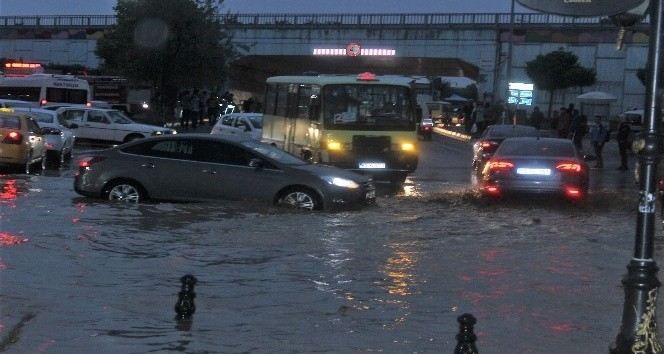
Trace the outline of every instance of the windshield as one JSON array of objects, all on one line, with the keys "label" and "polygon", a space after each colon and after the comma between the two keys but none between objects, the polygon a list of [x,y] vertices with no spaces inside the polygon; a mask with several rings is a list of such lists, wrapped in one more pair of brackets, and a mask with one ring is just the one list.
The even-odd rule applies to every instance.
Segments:
[{"label": "windshield", "polygon": [[414,130],[415,126],[414,117],[409,89],[403,86],[387,85],[349,84],[345,85],[328,85],[323,88],[323,105],[324,123],[326,128],[345,130]]},{"label": "windshield", "polygon": [[251,122],[253,127],[257,129],[262,129],[262,116],[249,116],[248,118]]},{"label": "windshield", "polygon": [[258,142],[254,141],[245,141],[241,144],[246,147],[259,154],[269,158],[283,164],[290,165],[305,165],[309,163],[276,147]]},{"label": "windshield", "polygon": [[54,116],[47,113],[39,112],[35,112],[33,111],[28,113],[37,121],[41,123],[54,123]]},{"label": "windshield", "polygon": [[570,140],[562,139],[527,139],[527,140],[517,138],[513,139],[507,139],[502,143],[496,152],[495,156],[519,156],[530,157],[534,156],[547,157],[574,158],[576,157],[574,146]]},{"label": "windshield", "polygon": [[121,112],[119,111],[108,111],[108,114],[111,118],[114,123],[119,124],[130,124],[134,123],[133,121]]}]

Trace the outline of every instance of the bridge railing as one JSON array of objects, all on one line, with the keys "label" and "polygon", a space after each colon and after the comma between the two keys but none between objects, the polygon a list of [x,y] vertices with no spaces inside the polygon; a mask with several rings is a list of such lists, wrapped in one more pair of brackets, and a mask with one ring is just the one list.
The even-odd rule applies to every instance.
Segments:
[{"label": "bridge railing", "polygon": [[[225,22],[229,24],[254,26],[269,25],[297,26],[302,25],[320,25],[327,26],[331,25],[350,26],[376,25],[380,26],[437,25],[505,25],[510,23],[510,13],[462,13],[440,14],[412,14],[233,14],[223,15]],[[567,24],[590,25],[611,23],[607,18],[595,17],[577,17],[535,13],[516,13],[514,17],[515,24],[537,24],[546,25]]]},{"label": "bridge railing", "polygon": [[107,27],[116,24],[117,20],[115,15],[40,15],[38,16],[0,16],[0,27]]},{"label": "bridge railing", "polygon": [[[510,23],[510,13],[456,13],[424,14],[412,13],[410,14],[221,14],[220,19],[229,25],[250,26],[301,26],[305,25],[326,26],[364,26],[368,25],[387,26],[467,25],[506,25]],[[41,15],[39,16],[0,16],[0,27],[107,27],[117,24],[117,19],[115,15]],[[595,17],[576,17],[534,13],[518,13],[513,15],[515,24],[534,25],[554,25],[558,24],[585,25],[606,24],[610,22],[607,18]]]}]

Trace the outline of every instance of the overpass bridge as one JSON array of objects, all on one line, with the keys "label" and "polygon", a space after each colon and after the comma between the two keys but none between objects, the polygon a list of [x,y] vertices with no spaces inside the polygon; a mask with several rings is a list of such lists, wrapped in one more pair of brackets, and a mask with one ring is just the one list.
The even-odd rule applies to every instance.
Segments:
[{"label": "overpass bridge", "polygon": [[[529,81],[525,72],[525,63],[537,56],[561,48],[574,52],[583,66],[596,68],[598,81],[595,87],[585,89],[607,91],[620,98],[608,108],[613,115],[627,108],[643,106],[645,89],[634,73],[644,66],[647,56],[648,33],[647,20],[628,33],[623,51],[615,51],[617,28],[604,18],[579,18],[537,13],[514,14],[514,30],[510,36],[510,13],[459,13],[454,14],[231,14],[222,16],[225,26],[233,35],[234,43],[243,49],[244,56],[232,63],[231,77],[233,86],[249,91],[259,92],[266,76],[311,70],[323,73],[370,71],[384,73],[429,76],[466,76],[478,81],[479,92],[493,93],[497,98],[505,96],[508,48],[511,41],[513,49],[512,64],[512,81]],[[97,40],[116,23],[115,15],[75,16],[36,16],[0,17],[0,56],[60,64],[78,64],[94,68],[101,63],[94,53]],[[580,91],[571,89],[554,97],[554,105],[570,103]],[[366,55],[346,56],[346,48],[352,44],[367,50]],[[536,105],[546,105],[549,96],[543,92],[535,92]]]}]

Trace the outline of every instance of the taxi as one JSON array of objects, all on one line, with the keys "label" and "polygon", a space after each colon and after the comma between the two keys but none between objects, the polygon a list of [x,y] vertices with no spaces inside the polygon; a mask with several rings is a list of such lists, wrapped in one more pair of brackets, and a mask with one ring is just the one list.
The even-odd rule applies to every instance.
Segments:
[{"label": "taxi", "polygon": [[29,174],[33,165],[38,165],[42,170],[45,166],[46,160],[46,150],[45,141],[40,126],[29,116],[3,107],[0,111],[0,164],[14,166],[19,166],[25,169],[25,173]]}]

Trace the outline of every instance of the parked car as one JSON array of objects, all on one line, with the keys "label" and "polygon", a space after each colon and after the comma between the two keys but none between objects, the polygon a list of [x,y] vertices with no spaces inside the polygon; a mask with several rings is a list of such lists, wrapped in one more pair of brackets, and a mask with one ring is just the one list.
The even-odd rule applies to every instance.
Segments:
[{"label": "parked car", "polygon": [[19,166],[24,169],[25,173],[29,174],[33,166],[37,164],[41,169],[45,168],[46,158],[46,150],[45,141],[41,129],[32,117],[9,109],[0,109],[0,136],[2,139],[0,142],[0,164]]},{"label": "parked car", "polygon": [[35,108],[39,108],[39,104],[36,102],[31,102],[19,100],[5,99],[0,99],[0,107],[5,108],[19,108],[17,107],[26,108],[32,107]]},{"label": "parked car", "polygon": [[432,133],[434,124],[432,119],[430,118],[423,118],[421,122],[418,125],[418,134],[422,136],[423,136],[424,140],[431,140],[432,138]]},{"label": "parked car", "polygon": [[221,117],[212,128],[211,133],[212,134],[246,135],[256,140],[260,140],[262,133],[262,121],[263,113],[234,113],[222,115]]},{"label": "parked car", "polygon": [[491,158],[504,139],[512,137],[536,137],[540,135],[537,129],[531,126],[506,124],[500,124],[498,125],[491,125],[486,128],[478,140],[473,145],[473,159],[472,166],[476,171],[481,172],[486,162]]},{"label": "parked car", "polygon": [[177,134],[174,129],[151,125],[135,123],[122,112],[117,110],[90,108],[63,107],[56,110],[59,116],[69,124],[75,124],[78,126],[74,130],[78,140],[82,139],[100,141],[115,143],[121,143],[156,135]]},{"label": "parked car", "polygon": [[587,197],[588,185],[588,166],[570,139],[527,137],[505,139],[492,157],[486,164],[482,172],[481,190],[485,195],[493,197],[500,197],[510,193],[541,193],[560,194],[571,200],[582,200]]},{"label": "parked car", "polygon": [[24,113],[32,117],[40,127],[44,138],[47,151],[47,159],[56,166],[61,166],[65,160],[69,160],[72,155],[73,148],[75,141],[75,136],[72,130],[67,127],[66,121],[60,121],[56,112],[50,110],[29,108],[13,108],[14,111]]},{"label": "parked car", "polygon": [[80,160],[74,184],[75,191],[82,195],[129,202],[138,202],[146,199],[186,201],[225,199],[256,199],[268,201],[275,204],[311,210],[339,208],[373,203],[375,199],[375,187],[369,177],[334,167],[309,163],[280,149],[245,136],[198,134],[183,134],[148,138],[89,154]]}]

